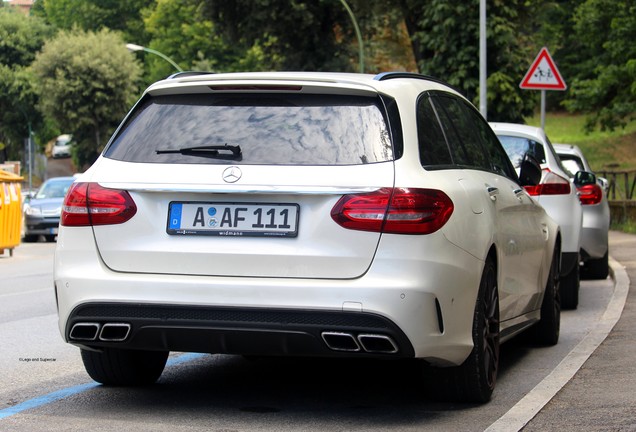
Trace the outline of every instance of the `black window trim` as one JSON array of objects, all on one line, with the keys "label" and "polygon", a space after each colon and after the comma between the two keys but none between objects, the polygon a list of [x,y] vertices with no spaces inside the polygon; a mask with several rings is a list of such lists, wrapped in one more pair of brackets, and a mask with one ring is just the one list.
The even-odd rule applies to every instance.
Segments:
[{"label": "black window trim", "polygon": [[[453,165],[428,165],[422,166],[428,170],[457,169],[470,169],[483,171],[503,176],[519,184],[519,179],[512,164],[500,143],[496,135],[485,120],[483,120],[487,127],[487,131],[491,136],[499,145],[506,156],[505,162],[508,166],[508,171],[511,175],[497,171],[494,167],[488,150],[480,140],[479,145],[484,153],[488,155],[489,169],[485,169],[479,166],[467,165],[456,163],[448,141],[448,138],[444,129],[441,124],[438,112],[438,107],[434,99],[441,96],[451,98],[459,101],[466,106],[481,118],[481,113],[469,102],[454,93],[441,90],[427,90],[419,94],[416,103],[416,107],[418,107],[422,98],[426,97],[428,102],[432,107],[450,153],[451,160],[453,161]],[[445,109],[440,106],[439,109]]]}]

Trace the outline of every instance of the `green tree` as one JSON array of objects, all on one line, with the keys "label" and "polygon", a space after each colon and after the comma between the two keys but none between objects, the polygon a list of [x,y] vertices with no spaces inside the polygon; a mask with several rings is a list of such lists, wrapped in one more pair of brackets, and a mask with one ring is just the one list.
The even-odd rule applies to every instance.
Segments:
[{"label": "green tree", "polygon": [[202,0],[206,17],[214,23],[215,29],[223,38],[226,44],[245,56],[246,63],[237,65],[252,70],[298,70],[331,71],[352,71],[357,69],[357,53],[348,41],[355,41],[355,32],[346,10],[338,0],[239,0],[232,1],[219,0]]},{"label": "green tree", "polygon": [[32,66],[37,81],[40,98],[39,108],[45,115],[54,119],[65,132],[72,133],[77,143],[73,155],[76,166],[83,167],[93,162],[101,151],[112,133],[138,95],[136,83],[140,75],[140,66],[126,48],[120,36],[105,29],[96,33],[77,30],[62,32],[53,39],[48,41]]},{"label": "green tree", "polygon": [[125,41],[144,45],[148,40],[142,18],[143,11],[154,4],[156,0],[38,0],[31,13],[40,16],[57,29],[70,30],[77,27],[86,31],[96,31],[106,28],[122,32]]},{"label": "green tree", "polygon": [[[385,7],[399,8],[405,21],[414,55],[420,72],[440,78],[457,88],[477,106],[479,85],[479,0],[395,0],[385,3]],[[521,91],[518,86],[529,65],[530,46],[523,32],[523,26],[533,22],[529,9],[533,2],[520,0],[487,2],[487,18],[488,120],[522,122],[524,117],[532,114],[537,101],[534,96]]]},{"label": "green tree", "polygon": [[53,31],[39,19],[25,16],[10,8],[1,8],[0,13],[0,159],[19,159],[22,151],[22,140],[28,136],[29,128],[36,130],[41,126],[43,120],[36,108],[37,99],[27,67],[33,60],[37,52],[42,46],[46,38],[50,36]]},{"label": "green tree", "polygon": [[[213,71],[225,71],[233,69],[232,65],[237,64],[241,58],[232,48],[228,46],[216,32],[213,22],[203,16],[201,0],[158,0],[154,8],[146,11],[144,20],[146,30],[151,39],[148,47],[158,51],[168,56],[186,70]],[[144,64],[147,71],[146,84],[159,80],[175,72],[175,68],[159,56],[145,53],[144,58]]]},{"label": "green tree", "polygon": [[587,129],[592,129],[598,125],[604,130],[624,126],[628,120],[632,119],[636,110],[636,44],[636,4],[630,0],[587,0],[578,7],[574,15],[575,33],[581,45],[581,50],[587,54],[584,66],[571,84],[570,98],[563,103],[571,111],[590,113],[587,124]]}]

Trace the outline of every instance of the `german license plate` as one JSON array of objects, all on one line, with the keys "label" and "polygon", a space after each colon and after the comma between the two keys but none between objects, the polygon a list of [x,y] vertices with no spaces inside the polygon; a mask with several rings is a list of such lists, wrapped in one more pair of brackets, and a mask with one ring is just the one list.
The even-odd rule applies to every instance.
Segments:
[{"label": "german license plate", "polygon": [[199,202],[170,202],[168,213],[167,233],[171,235],[200,235],[223,236],[241,236],[296,237],[298,230],[299,204],[257,203]]}]

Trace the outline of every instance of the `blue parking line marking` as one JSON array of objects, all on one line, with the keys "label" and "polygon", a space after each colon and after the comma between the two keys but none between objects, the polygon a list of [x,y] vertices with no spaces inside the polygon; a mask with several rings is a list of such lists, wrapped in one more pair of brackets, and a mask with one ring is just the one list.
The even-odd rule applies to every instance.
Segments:
[{"label": "blue parking line marking", "polygon": [[60,400],[99,386],[100,384],[93,382],[63,389],[32,399],[26,401],[14,406],[0,410],[0,420],[5,418],[22,412],[30,409],[35,408]]},{"label": "blue parking line marking", "polygon": [[[28,400],[14,406],[0,410],[0,420],[4,419],[27,410],[40,407],[83,392],[101,386],[100,383],[92,382],[63,389],[41,396]],[[168,367],[177,365],[189,362],[201,357],[205,356],[205,354],[193,353],[188,353],[169,359],[166,365]]]},{"label": "blue parking line marking", "polygon": [[177,357],[171,358],[168,359],[166,366],[168,367],[177,365],[192,361],[197,359],[208,355],[209,354],[193,353],[186,353]]}]

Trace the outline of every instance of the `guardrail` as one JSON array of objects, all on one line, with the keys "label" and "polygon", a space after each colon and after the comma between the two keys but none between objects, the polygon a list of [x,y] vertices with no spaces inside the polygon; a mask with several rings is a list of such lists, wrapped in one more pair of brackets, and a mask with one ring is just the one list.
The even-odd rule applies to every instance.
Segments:
[{"label": "guardrail", "polygon": [[609,181],[608,196],[608,200],[625,200],[629,201],[634,200],[634,193],[636,189],[636,170],[608,170],[596,172],[602,177],[604,177]]},{"label": "guardrail", "polygon": [[636,187],[636,170],[606,170],[597,172],[598,175],[607,179],[608,183],[607,195],[610,207],[610,217],[612,223],[624,223],[628,221],[636,221],[636,199],[635,195]]}]

